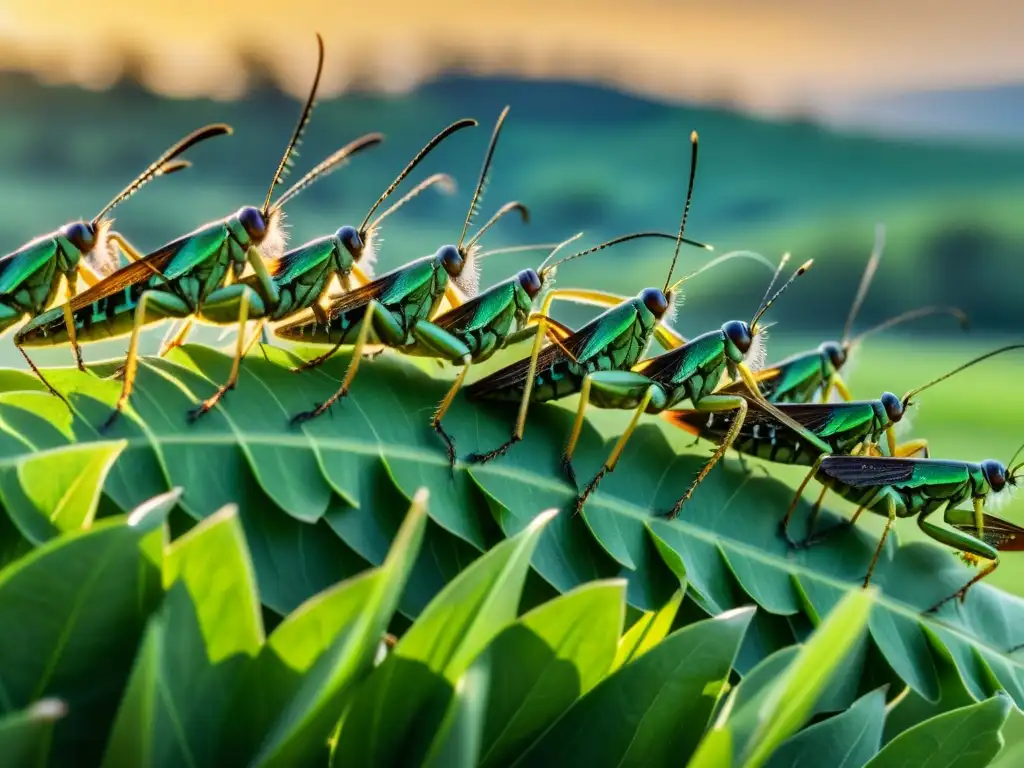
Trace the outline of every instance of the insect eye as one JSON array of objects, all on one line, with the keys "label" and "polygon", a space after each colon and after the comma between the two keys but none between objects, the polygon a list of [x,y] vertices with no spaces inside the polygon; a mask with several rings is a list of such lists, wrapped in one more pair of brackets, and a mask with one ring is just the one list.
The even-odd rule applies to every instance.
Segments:
[{"label": "insect eye", "polygon": [[542,288],[542,282],[537,272],[532,269],[527,269],[518,273],[517,278],[519,283],[531,299],[535,298]]},{"label": "insect eye", "polygon": [[722,330],[727,339],[733,344],[740,353],[745,355],[750,349],[752,342],[752,337],[749,325],[743,321],[729,321],[722,326]]},{"label": "insect eye", "polygon": [[95,232],[91,225],[81,222],[75,222],[65,227],[65,235],[70,242],[81,251],[89,251],[95,246]]},{"label": "insect eye", "polygon": [[661,290],[654,288],[647,288],[642,291],[640,295],[647,309],[659,319],[667,312],[669,306],[667,297]]},{"label": "insect eye", "polygon": [[261,242],[266,235],[267,230],[266,223],[262,214],[257,208],[247,206],[241,209],[238,214],[238,218],[244,228],[251,239],[257,242]]},{"label": "insect eye", "polygon": [[464,265],[464,259],[456,247],[452,245],[442,246],[437,253],[437,257],[448,274],[452,277],[458,277],[462,272]]},{"label": "insect eye", "polygon": [[342,226],[336,233],[336,237],[351,255],[357,259],[362,255],[363,247],[363,243],[358,231],[354,227],[348,226]]},{"label": "insect eye", "polygon": [[982,467],[986,478],[993,492],[999,493],[1006,486],[1006,471],[1002,464],[997,461],[991,460],[983,462]]},{"label": "insect eye", "polygon": [[831,342],[824,345],[824,350],[834,368],[838,370],[844,365],[847,359],[847,354],[845,348],[839,344]]},{"label": "insect eye", "polygon": [[896,422],[900,421],[905,412],[903,404],[899,397],[890,392],[885,392],[881,397],[881,401],[888,417],[892,422]]}]

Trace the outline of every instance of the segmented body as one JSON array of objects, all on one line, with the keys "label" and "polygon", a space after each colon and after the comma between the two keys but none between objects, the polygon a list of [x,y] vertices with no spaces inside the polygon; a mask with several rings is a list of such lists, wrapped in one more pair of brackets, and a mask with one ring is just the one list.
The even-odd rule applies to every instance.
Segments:
[{"label": "segmented body", "polygon": [[896,516],[901,518],[930,513],[944,506],[955,507],[967,500],[987,496],[991,489],[980,464],[934,459],[904,459],[834,456],[823,459],[816,478],[846,500],[887,517],[889,499],[895,500]]},{"label": "segmented body", "polygon": [[[537,373],[530,397],[530,402],[546,402],[579,392],[585,375],[599,371],[626,370],[632,368],[644,353],[649,345],[657,320],[640,299],[633,299],[603,313],[562,342],[561,346],[553,344],[543,349],[538,358]],[[519,402],[522,397],[530,362],[528,357],[493,373],[466,388],[467,395],[472,398]],[[570,352],[575,360],[567,356],[562,346]]]},{"label": "segmented body", "polygon": [[[334,275],[339,275],[345,287],[354,262],[351,256],[335,235],[328,235],[309,242],[285,254],[273,266],[271,277],[278,290],[279,297],[275,303],[265,292],[257,276],[251,274],[241,281],[260,295],[267,310],[262,316],[272,321],[279,321],[302,310],[308,309],[320,300],[326,292]],[[256,317],[256,313],[250,312],[251,316]]]},{"label": "segmented body", "polygon": [[[716,330],[695,337],[680,347],[644,361],[634,366],[633,370],[649,378],[652,384],[657,385],[665,397],[653,398],[647,409],[647,413],[657,413],[670,408],[686,400],[696,403],[716,390],[729,367],[729,362],[726,351],[727,340],[722,330]],[[634,407],[638,403],[618,403],[613,407]]]},{"label": "segmented body", "polygon": [[[780,411],[821,439],[833,454],[847,455],[860,443],[881,444],[885,430],[892,424],[882,402],[875,400],[846,402],[833,404],[797,404],[787,403],[776,405]],[[733,447],[744,454],[775,462],[794,465],[811,466],[822,453],[821,447],[807,441],[753,401],[748,401],[748,412]],[[694,434],[716,442],[721,441],[732,425],[736,413],[729,411],[708,413],[686,410],[666,414],[665,419]]]},{"label": "segmented body", "polygon": [[411,332],[416,322],[427,320],[437,312],[449,280],[448,274],[436,256],[428,256],[387,274],[342,296],[328,308],[328,322],[324,324],[314,320],[304,319],[275,328],[274,333],[281,338],[327,345],[352,344],[355,340],[362,320],[371,301],[375,301],[401,331],[404,340],[397,346],[414,343]]},{"label": "segmented body", "polygon": [[[120,336],[131,332],[135,311],[144,292],[154,292],[171,294],[197,313],[204,299],[224,283],[232,263],[244,262],[246,252],[253,242],[236,216],[208,225],[170,243],[144,259],[120,270],[102,283],[78,296],[71,304],[77,339],[84,341]],[[56,307],[31,320],[18,334],[15,341],[26,346],[57,345],[67,342],[69,338],[62,307]],[[147,314],[147,320],[155,322],[164,318],[158,311]]]},{"label": "segmented body", "polygon": [[766,400],[773,403],[809,403],[819,398],[830,378],[836,374],[836,370],[826,354],[819,350],[795,354],[769,367],[759,379],[759,387]]}]

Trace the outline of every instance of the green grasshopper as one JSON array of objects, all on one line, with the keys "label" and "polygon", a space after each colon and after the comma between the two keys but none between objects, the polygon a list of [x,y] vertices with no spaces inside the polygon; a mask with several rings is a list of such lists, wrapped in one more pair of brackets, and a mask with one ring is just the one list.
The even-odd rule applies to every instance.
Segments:
[{"label": "green grasshopper", "polygon": [[[530,357],[509,365],[468,386],[465,391],[470,398],[520,402],[519,412],[511,437],[503,444],[488,452],[471,454],[466,460],[475,463],[486,462],[504,454],[523,437],[529,403],[545,402],[577,393],[582,395],[576,421],[563,455],[563,469],[573,486],[576,482],[571,460],[582,426],[583,416],[594,379],[631,369],[644,353],[653,337],[667,350],[679,346],[684,340],[666,324],[673,314],[677,290],[683,283],[704,269],[733,256],[761,257],[748,253],[726,254],[705,267],[673,284],[672,275],[678,256],[693,192],[697,163],[698,138],[696,132],[691,135],[692,153],[688,190],[670,269],[663,289],[648,287],[631,299],[592,291],[569,290],[549,292],[539,311],[539,327]],[[559,341],[540,351],[546,332],[550,303],[555,297],[612,307],[574,333],[563,334]]]},{"label": "green grasshopper", "polygon": [[[793,430],[755,400],[748,399],[749,410],[732,447],[741,453],[775,462],[816,468],[827,455],[883,455],[879,446],[884,444],[889,457],[929,457],[927,440],[918,439],[896,444],[896,427],[906,416],[914,398],[927,389],[983,361],[1005,352],[1024,348],[1024,343],[1000,348],[975,358],[940,376],[908,392],[901,398],[890,392],[884,392],[878,400],[852,401],[832,403],[774,404],[774,411],[780,412],[815,437],[813,441]],[[677,410],[662,413],[664,419],[700,437],[717,441],[723,439],[734,427],[735,410],[709,414],[695,410]],[[788,535],[788,525],[800,496],[817,471],[813,468],[806,477],[780,526],[782,535],[794,546]],[[813,507],[809,527],[813,525],[828,489],[825,485]]]},{"label": "green grasshopper", "polygon": [[[864,580],[865,588],[869,583],[893,522],[898,518],[917,517],[919,527],[927,536],[973,558],[981,558],[990,562],[957,591],[932,606],[928,612],[933,612],[955,598],[964,600],[969,589],[996,569],[999,563],[998,547],[987,541],[985,531],[986,507],[993,507],[1007,499],[1016,488],[1019,475],[1024,463],[1012,464],[1019,452],[1009,461],[1010,469],[995,459],[977,463],[949,460],[868,456],[828,456],[815,466],[815,476],[837,494],[859,507],[847,525],[854,525],[865,509],[888,518]],[[973,507],[973,532],[966,532],[962,512],[954,509],[969,499]],[[954,524],[955,530],[949,530],[928,522],[926,518],[940,509],[944,510],[944,519]]]},{"label": "green grasshopper", "polygon": [[581,510],[587,499],[607,473],[613,471],[629,438],[644,413],[659,414],[689,400],[695,410],[711,416],[724,410],[733,414],[733,424],[684,495],[677,500],[668,517],[674,518],[709,472],[733,444],[744,423],[748,408],[747,398],[736,394],[721,395],[718,390],[724,374],[743,383],[751,397],[760,400],[760,405],[810,441],[815,437],[765,401],[758,389],[747,361],[757,361],[762,354],[763,328],[759,321],[784,291],[811,267],[812,261],[805,262],[775,294],[771,293],[775,281],[788,259],[788,254],[783,257],[761,303],[750,323],[735,320],[724,323],[719,329],[693,338],[676,348],[638,363],[627,370],[601,371],[590,376],[583,387],[576,423],[581,426],[586,405],[591,404],[601,408],[632,409],[634,415],[600,470],[577,497],[577,511]]},{"label": "green grasshopper", "polygon": [[[282,158],[274,174],[262,208],[246,206],[231,216],[209,223],[122,268],[66,304],[39,315],[23,327],[14,339],[17,344],[35,346],[85,342],[131,334],[121,392],[113,412],[100,430],[109,429],[128,402],[137,372],[140,329],[166,319],[183,319],[199,314],[206,301],[218,301],[230,272],[237,281],[248,262],[269,294],[273,284],[263,259],[278,258],[287,239],[281,225],[283,206],[316,180],[338,167],[351,153],[376,143],[375,137],[366,137],[331,155],[272,203],[273,193],[289,169],[290,159],[310,117],[323,66],[323,42],[318,34],[318,62],[313,84]],[[247,292],[239,306],[239,339],[230,379],[203,406],[210,408],[236,381],[248,312]]]},{"label": "green grasshopper", "polygon": [[[845,401],[853,399],[840,373],[849,360],[854,350],[869,336],[912,320],[936,314],[950,314],[957,318],[966,331],[969,324],[965,313],[954,307],[927,307],[911,310],[891,318],[852,338],[853,326],[879,264],[884,244],[884,228],[880,226],[876,229],[875,244],[847,319],[841,340],[824,342],[816,349],[791,356],[758,372],[757,379],[761,391],[770,403],[791,403],[812,402],[820,396],[820,402],[828,402],[833,387]],[[723,393],[735,394],[745,385],[738,381],[733,387],[724,389]]]},{"label": "green grasshopper", "polygon": [[291,340],[310,339],[313,343],[334,345],[329,352],[311,360],[300,369],[320,364],[342,345],[353,345],[353,355],[341,385],[333,395],[310,411],[296,415],[291,423],[301,423],[321,415],[348,392],[367,344],[376,342],[397,350],[429,349],[438,357],[464,361],[459,344],[453,344],[453,336],[430,321],[437,316],[441,301],[446,298],[453,307],[458,307],[463,301],[456,289],[470,298],[478,293],[477,261],[479,250],[477,244],[484,233],[505,215],[516,210],[528,222],[528,210],[519,202],[506,203],[471,237],[466,237],[486,181],[498,138],[508,111],[506,106],[496,122],[457,245],[443,245],[434,254],[415,260],[337,298],[327,309],[328,322],[303,318],[275,329],[275,335]]},{"label": "green grasshopper", "polygon": [[[229,125],[215,124],[198,129],[169,148],[101,209],[90,221],[81,220],[70,223],[51,233],[38,237],[0,259],[0,334],[25,319],[38,316],[51,306],[57,297],[63,278],[69,298],[76,297],[79,277],[90,287],[96,285],[115,266],[111,261],[113,243],[131,259],[137,257],[137,251],[121,234],[111,229],[113,222],[109,217],[110,212],[155,178],[182,170],[190,166],[189,162],[176,159],[190,148],[207,139],[232,133]],[[34,373],[53,394],[62,397],[48,383],[20,344],[15,343]],[[75,355],[79,368],[85,370],[80,355]]]}]

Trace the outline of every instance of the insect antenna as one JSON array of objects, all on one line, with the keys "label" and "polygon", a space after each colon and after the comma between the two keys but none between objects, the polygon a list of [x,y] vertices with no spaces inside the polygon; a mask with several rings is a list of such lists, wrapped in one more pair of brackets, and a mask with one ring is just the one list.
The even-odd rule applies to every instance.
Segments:
[{"label": "insect antenna", "polygon": [[903,406],[905,407],[909,405],[911,398],[923,391],[973,366],[990,358],[1015,349],[1024,349],[1024,344],[1014,344],[1002,347],[979,356],[928,382],[906,393],[902,399]]},{"label": "insect antenna", "polygon": [[1024,461],[1014,465],[1014,462],[1024,450],[1024,444],[1022,444],[1015,452],[1007,463],[1010,468],[1008,471],[1008,475],[1010,478],[1015,480],[1017,471],[1024,468]]},{"label": "insect antenna", "polygon": [[385,139],[382,133],[371,133],[358,138],[335,152],[308,172],[277,199],[271,208],[271,212],[281,209],[292,199],[317,180],[331,173],[344,165],[349,157],[361,151],[379,144]]},{"label": "insect antenna", "polygon": [[490,228],[506,215],[514,211],[518,211],[520,213],[523,223],[529,223],[530,214],[526,206],[516,200],[503,205],[477,232],[474,236],[469,239],[462,248],[463,251],[469,252],[486,231]]},{"label": "insect antenna", "polygon": [[800,266],[787,281],[776,292],[771,298],[763,302],[750,324],[751,332],[756,331],[758,322],[760,319],[770,307],[790,286],[796,279],[808,271],[811,267],[814,259],[810,259]]},{"label": "insect antenna", "polygon": [[866,297],[868,290],[879,265],[885,242],[885,226],[880,223],[876,225],[874,246],[860,283],[845,324],[841,343],[846,344],[852,332],[853,325]]},{"label": "insect antenna", "polygon": [[96,214],[91,223],[94,227],[115,207],[129,198],[145,185],[157,177],[170,174],[188,168],[192,164],[187,161],[174,159],[200,142],[213,137],[232,134],[232,127],[226,124],[218,123],[205,126],[192,132],[168,149],[142,172]]},{"label": "insect antenna", "polygon": [[475,259],[479,260],[490,256],[531,251],[536,250],[547,250],[550,252],[548,258],[554,253],[556,253],[569,243],[574,241],[583,235],[581,232],[559,243],[549,243],[533,244],[505,247],[494,249],[476,254]]},{"label": "insect antenna", "polygon": [[756,261],[771,270],[775,270],[775,274],[770,285],[769,290],[777,278],[779,270],[764,256],[756,252],[745,250],[736,250],[721,255],[698,268],[678,280],[669,287],[668,293],[672,294],[683,284],[694,277],[719,265],[724,262],[737,258],[747,258]]},{"label": "insect antenna", "polygon": [[292,156],[295,152],[304,131],[310,119],[315,103],[315,99],[323,69],[324,59],[324,44],[321,36],[317,32],[316,37],[318,49],[318,57],[316,71],[309,94],[300,113],[299,119],[293,132],[280,162],[274,174],[261,210],[265,219],[270,214],[272,197],[276,188],[285,177],[290,169]]},{"label": "insect antenna", "polygon": [[[697,132],[693,131],[690,138],[691,142],[691,163],[686,200],[677,235],[675,239],[675,248],[666,279],[663,293],[669,293],[672,276],[678,257],[681,245],[684,240],[685,227],[691,204],[697,167],[699,140]],[[702,247],[708,250],[714,250],[711,246],[701,244]]]},{"label": "insect antenna", "polygon": [[374,228],[391,211],[386,211],[371,226],[367,226],[376,210],[395,190],[401,183],[430,152],[450,135],[466,127],[472,127],[478,124],[476,120],[466,118],[454,122],[429,141],[404,168],[368,211],[358,230],[362,234]]},{"label": "insect antenna", "polygon": [[848,342],[844,342],[851,348],[861,343],[866,337],[912,320],[931,315],[942,314],[951,315],[957,319],[964,331],[969,330],[970,324],[969,316],[959,308],[950,306],[929,306],[908,311],[888,319],[861,333]]},{"label": "insect antenna", "polygon": [[456,183],[452,177],[444,173],[435,173],[415,186],[383,212],[364,230],[360,230],[363,235],[367,232],[372,232],[378,229],[381,222],[419,194],[432,186],[438,186],[447,194],[452,194],[456,189]]},{"label": "insect antenna", "polygon": [[502,111],[497,119],[483,163],[478,181],[473,194],[461,234],[456,247],[460,253],[464,252],[463,246],[469,227],[477,209],[483,189],[485,185],[498,138],[500,134],[504,121],[509,111],[509,107],[507,105]]}]

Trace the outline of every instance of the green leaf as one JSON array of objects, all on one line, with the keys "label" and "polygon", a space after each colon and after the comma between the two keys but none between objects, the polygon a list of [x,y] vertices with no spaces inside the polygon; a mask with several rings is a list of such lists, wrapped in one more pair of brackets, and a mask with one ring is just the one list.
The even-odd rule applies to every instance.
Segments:
[{"label": "green leaf", "polygon": [[473,665],[463,676],[455,688],[454,697],[423,765],[432,768],[475,768],[479,765],[487,713],[491,690],[491,669],[486,665]]},{"label": "green leaf", "polygon": [[5,766],[45,766],[50,750],[55,722],[66,714],[66,706],[62,700],[50,698],[38,701],[28,709],[8,714],[0,719],[0,752]]},{"label": "green leaf", "polygon": [[662,608],[657,611],[645,611],[621,639],[612,669],[616,669],[647,651],[667,636],[680,606],[685,590],[678,590]]},{"label": "green leaf", "polygon": [[164,560],[163,581],[166,591],[177,581],[183,582],[195,607],[207,655],[214,664],[237,654],[254,657],[263,643],[263,630],[251,561],[239,521],[237,508],[229,506],[208,518],[175,541],[168,549]]},{"label": "green leaf", "polygon": [[58,696],[67,703],[70,714],[57,725],[54,740],[58,763],[71,759],[94,765],[104,744],[96,735],[106,733],[113,719],[144,625],[159,599],[159,574],[152,543],[162,537],[162,530],[150,531],[145,523],[159,516],[161,504],[174,504],[174,495],[133,516],[138,525],[131,525],[120,519],[102,520],[87,531],[70,532],[45,544],[0,572],[0,680],[0,711],[9,712],[26,707],[45,696]]},{"label": "green leaf", "polygon": [[103,484],[110,469],[126,445],[125,440],[68,446],[23,456],[18,459],[13,469],[0,475],[0,498],[5,509],[24,536],[37,545],[43,543],[61,532],[90,527],[96,512]]},{"label": "green leaf", "polygon": [[860,768],[873,758],[880,748],[886,714],[885,689],[878,689],[867,694],[856,701],[850,709],[808,727],[783,743],[772,755],[767,764],[771,768],[793,768],[797,766],[812,766],[820,764],[822,757],[828,755],[832,768]]},{"label": "green leaf", "polygon": [[738,609],[720,617],[691,625],[675,632],[654,648],[610,675],[579,701],[527,751],[519,757],[515,765],[578,765],[597,766],[683,764],[694,751],[729,673],[745,631],[753,614],[753,609]]},{"label": "green leaf", "polygon": [[[356,683],[369,672],[380,641],[405,586],[421,543],[426,525],[427,493],[425,489],[417,493],[389,554],[381,568],[361,612],[319,656],[307,673],[273,727],[268,731],[255,761],[259,764],[288,766],[305,763],[322,751],[335,724],[353,695]],[[311,628],[315,627],[313,620],[305,625]],[[306,660],[311,660],[312,654],[306,652]]]},{"label": "green leaf", "polygon": [[[460,574],[429,605],[383,663],[373,673],[342,722],[338,745],[333,756],[335,765],[368,764],[383,766],[418,761],[410,753],[426,750],[456,683],[472,661],[503,628],[514,620],[529,562],[541,533],[555,513],[551,512],[539,514],[526,530],[492,549]],[[380,718],[378,712],[388,712],[388,718]]]},{"label": "green leaf", "polygon": [[610,670],[623,618],[625,583],[621,580],[591,583],[539,606],[502,631],[470,667],[457,688],[457,699],[461,704],[463,683],[481,688],[480,680],[486,679],[486,726],[483,731],[479,764],[485,766],[507,765],[581,696],[594,687]]},{"label": "green leaf", "polygon": [[891,766],[933,768],[964,766],[982,768],[993,760],[1004,744],[1000,731],[1012,708],[1012,701],[1006,695],[998,695],[987,700],[942,714],[921,723],[895,737],[867,764],[869,768],[887,768]]},{"label": "green leaf", "polygon": [[748,755],[743,764],[747,768],[756,768],[764,764],[778,745],[801,727],[810,715],[814,704],[836,669],[843,661],[865,628],[873,605],[873,589],[848,594],[816,630],[789,666],[784,676],[776,682],[760,707],[758,727],[751,738]]}]

